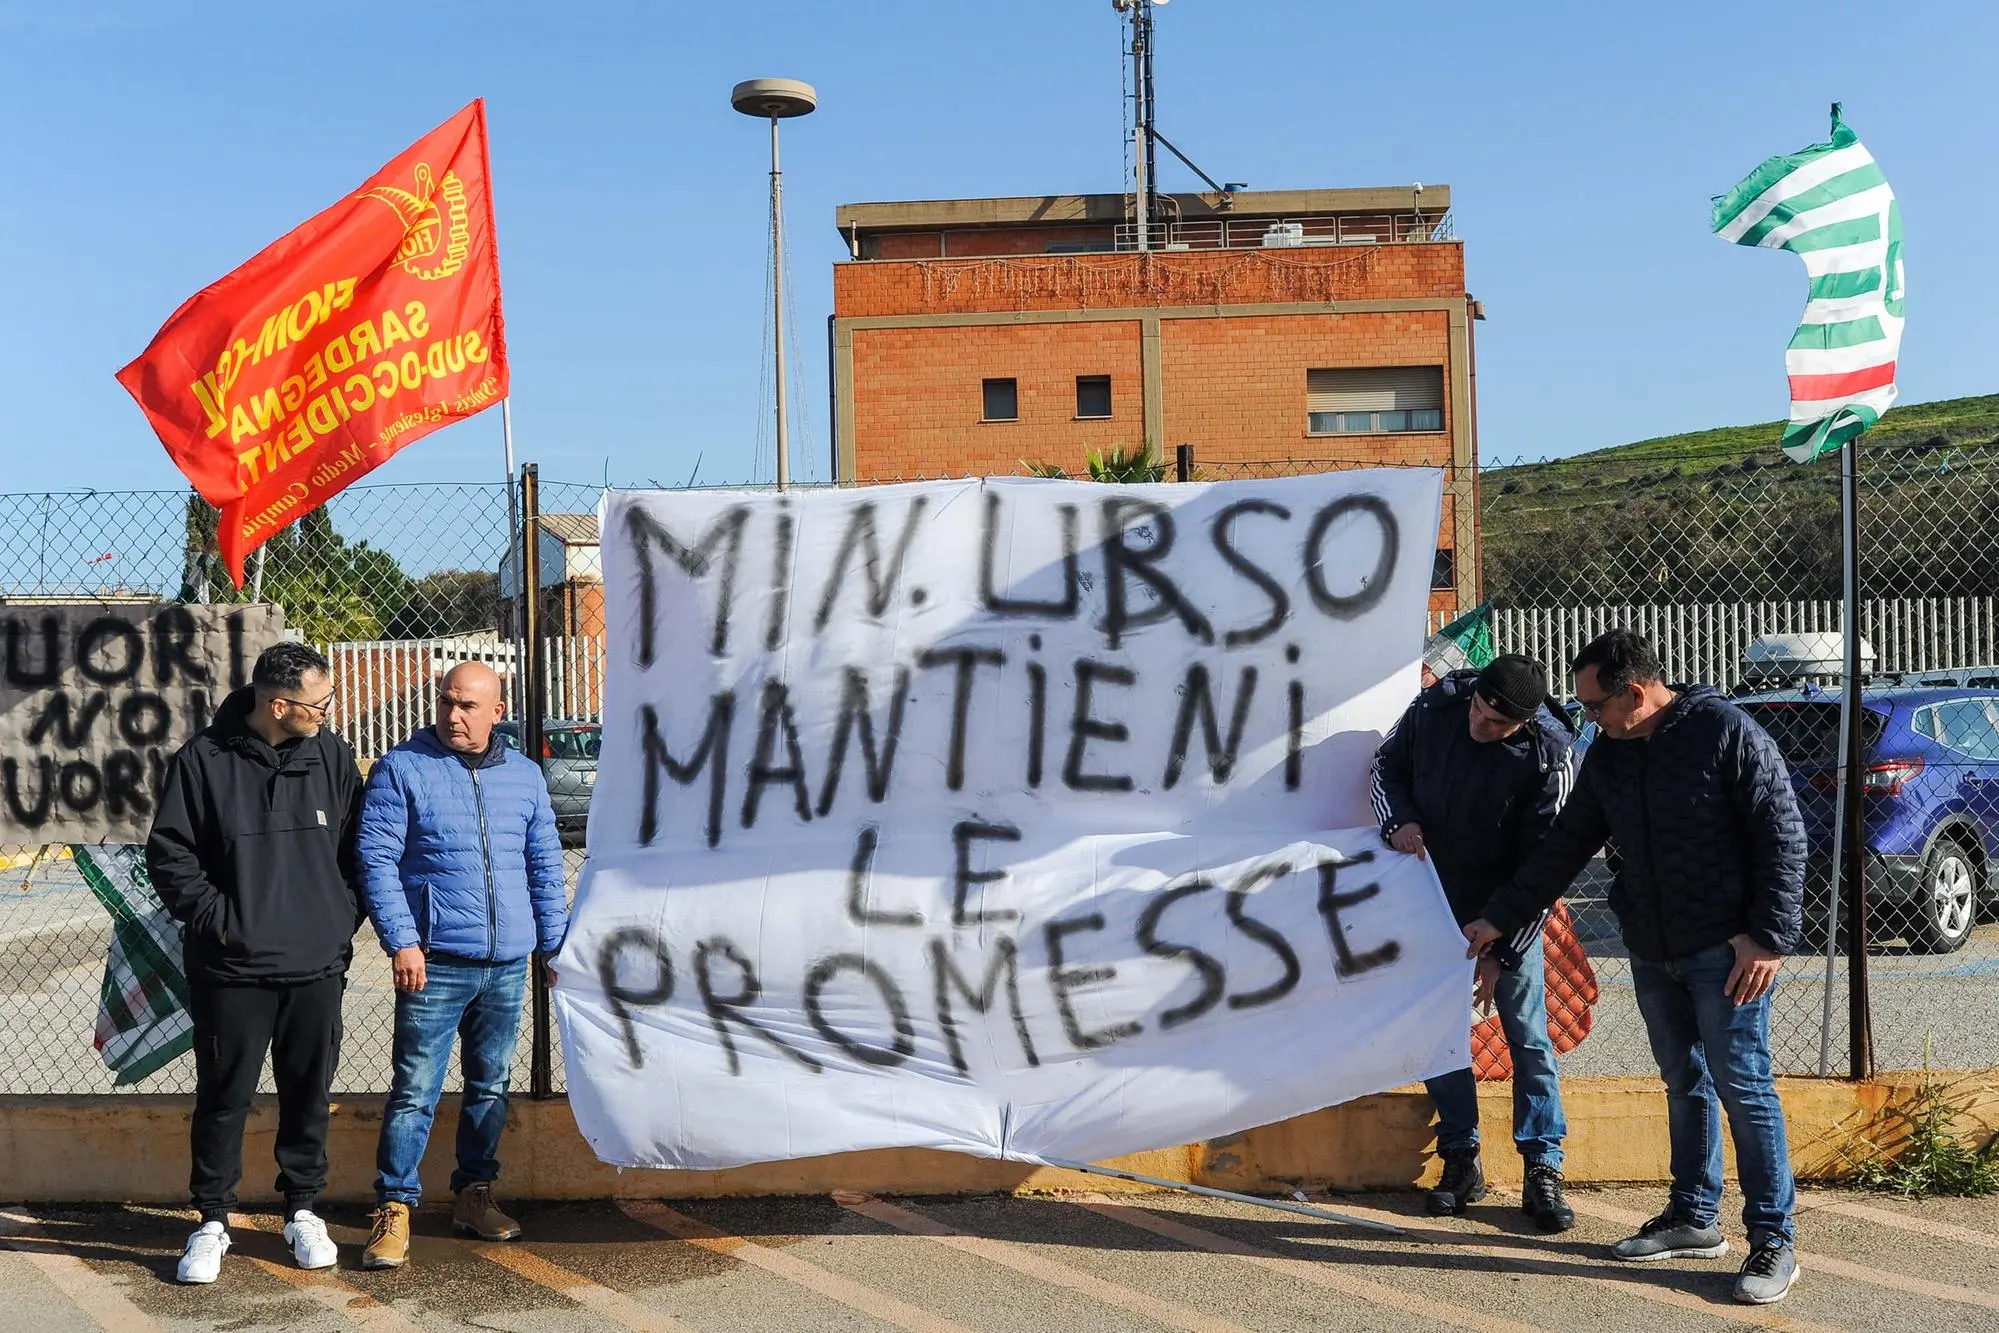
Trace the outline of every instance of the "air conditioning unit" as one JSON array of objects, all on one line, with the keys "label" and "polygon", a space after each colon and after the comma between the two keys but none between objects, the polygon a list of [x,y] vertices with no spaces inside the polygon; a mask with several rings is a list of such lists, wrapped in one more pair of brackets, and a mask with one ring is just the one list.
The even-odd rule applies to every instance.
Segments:
[{"label": "air conditioning unit", "polygon": [[1271,224],[1261,236],[1261,246],[1265,248],[1296,248],[1305,244],[1303,224],[1295,222]]}]

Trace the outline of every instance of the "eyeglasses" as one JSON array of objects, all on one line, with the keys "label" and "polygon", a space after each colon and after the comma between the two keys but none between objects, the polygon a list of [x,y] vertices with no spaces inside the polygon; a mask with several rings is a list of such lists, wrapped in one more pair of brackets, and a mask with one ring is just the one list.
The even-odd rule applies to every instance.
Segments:
[{"label": "eyeglasses", "polygon": [[1600,718],[1605,708],[1619,696],[1610,695],[1594,701],[1586,701],[1578,698],[1577,702],[1584,716],[1592,718]]},{"label": "eyeglasses", "polygon": [[316,703],[280,696],[277,701],[294,706],[312,710],[324,716],[330,713],[330,708],[336,696],[331,693],[322,700]]}]

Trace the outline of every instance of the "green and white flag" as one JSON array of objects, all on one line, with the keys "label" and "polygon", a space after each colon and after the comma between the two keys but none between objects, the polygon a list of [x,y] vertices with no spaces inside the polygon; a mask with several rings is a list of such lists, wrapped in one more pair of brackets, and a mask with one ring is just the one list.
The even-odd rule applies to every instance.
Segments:
[{"label": "green and white flag", "polygon": [[1482,668],[1490,664],[1495,654],[1492,631],[1492,609],[1490,603],[1483,603],[1436,631],[1427,641],[1421,661],[1439,678],[1454,671]]},{"label": "green and white flag", "polygon": [[112,918],[113,930],[105,965],[93,1042],[104,1065],[114,1072],[116,1087],[141,1081],[192,1048],[192,1027],[179,926],[166,912],[151,886],[142,847],[132,845],[72,846],[73,859],[95,896]]},{"label": "green and white flag", "polygon": [[1896,399],[1896,365],[1904,321],[1901,217],[1897,201],[1874,159],[1841,117],[1841,105],[1833,104],[1831,141],[1767,160],[1728,193],[1713,200],[1712,230],[1730,243],[1793,251],[1804,261],[1811,282],[1804,316],[1785,356],[1793,404],[1781,446],[1794,461],[1805,462],[1838,448],[1871,427]]}]

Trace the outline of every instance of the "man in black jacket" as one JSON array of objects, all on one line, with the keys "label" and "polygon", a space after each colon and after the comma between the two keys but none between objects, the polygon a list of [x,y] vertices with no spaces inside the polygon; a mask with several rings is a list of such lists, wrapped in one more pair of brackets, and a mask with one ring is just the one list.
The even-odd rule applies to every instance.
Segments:
[{"label": "man in black jacket", "polygon": [[1796,1199],[1783,1112],[1773,1084],[1767,1029],[1770,995],[1781,961],[1799,945],[1806,838],[1785,762],[1775,743],[1756,723],[1710,687],[1668,688],[1656,650],[1640,635],[1619,629],[1592,641],[1573,662],[1577,699],[1602,730],[1581,765],[1575,792],[1530,860],[1464,930],[1476,956],[1507,937],[1557,898],[1609,838],[1615,838],[1621,866],[1609,896],[1631,959],[1635,995],[1667,1090],[1673,1185],[1667,1209],[1613,1248],[1614,1257],[1630,1261],[1719,1256],[1728,1248],[1715,1224],[1722,1186],[1721,1110],[1725,1107],[1738,1158],[1751,1251],[1736,1282],[1736,1299],[1758,1305],[1783,1299],[1797,1278],[1792,1215]]},{"label": "man in black jacket", "polygon": [[285,1236],[302,1268],[331,1267],[338,1252],[312,1208],[326,1182],[329,1093],[338,1058],[341,1001],[355,933],[364,916],[354,849],[362,786],[353,751],[324,727],[333,695],[328,661],[304,644],[285,642],[264,651],[254,667],[251,686],[229,695],[210,726],[183,746],[167,768],[146,852],[152,883],[167,909],[182,925],[196,1060],[197,1095],[191,1126],[191,1193],[202,1222],[188,1242],[177,1273],[181,1282],[213,1282],[229,1244],[228,1219],[242,1171],[242,1134],[267,1050],[271,1055],[280,1106],[275,1149],[286,1216]]},{"label": "man in black jacket", "polygon": [[[1384,839],[1398,851],[1431,859],[1460,926],[1477,917],[1491,893],[1517,872],[1555,818],[1570,784],[1572,734],[1546,705],[1547,678],[1541,665],[1525,657],[1503,654],[1481,671],[1452,672],[1424,691],[1391,731],[1377,753],[1373,771],[1374,804]],[[1548,1030],[1540,914],[1478,963],[1477,1002],[1497,1007],[1513,1060],[1514,1139],[1524,1163],[1523,1208],[1544,1232],[1567,1231],[1575,1220],[1561,1188],[1565,1129],[1556,1055]],[[1433,1078],[1426,1084],[1438,1112],[1437,1142],[1445,1170],[1426,1202],[1433,1215],[1461,1214],[1487,1192],[1480,1158],[1477,1091],[1473,1069],[1464,1068]]]}]

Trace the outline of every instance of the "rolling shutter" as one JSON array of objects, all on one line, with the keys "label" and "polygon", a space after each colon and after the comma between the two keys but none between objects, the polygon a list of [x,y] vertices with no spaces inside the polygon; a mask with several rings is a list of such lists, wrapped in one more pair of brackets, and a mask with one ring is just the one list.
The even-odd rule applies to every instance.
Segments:
[{"label": "rolling shutter", "polygon": [[1443,406],[1442,369],[1435,366],[1308,370],[1307,409],[1311,413],[1397,411],[1402,410],[1441,410]]}]

